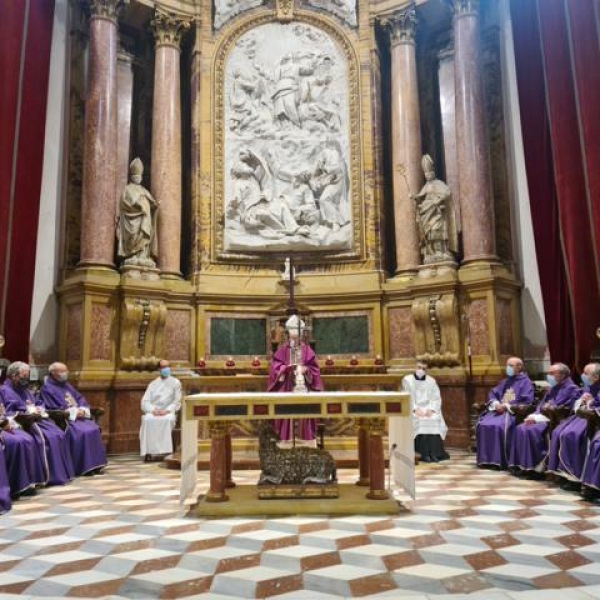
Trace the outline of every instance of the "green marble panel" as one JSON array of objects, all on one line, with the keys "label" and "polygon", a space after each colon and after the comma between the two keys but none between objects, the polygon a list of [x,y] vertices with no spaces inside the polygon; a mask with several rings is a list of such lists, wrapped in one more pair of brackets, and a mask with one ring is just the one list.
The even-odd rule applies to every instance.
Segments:
[{"label": "green marble panel", "polygon": [[313,319],[313,334],[316,344],[316,353],[321,356],[331,354],[357,354],[369,352],[369,321],[367,315],[363,316],[331,317]]},{"label": "green marble panel", "polygon": [[266,319],[221,318],[213,317],[210,321],[210,355],[263,355],[267,353]]}]

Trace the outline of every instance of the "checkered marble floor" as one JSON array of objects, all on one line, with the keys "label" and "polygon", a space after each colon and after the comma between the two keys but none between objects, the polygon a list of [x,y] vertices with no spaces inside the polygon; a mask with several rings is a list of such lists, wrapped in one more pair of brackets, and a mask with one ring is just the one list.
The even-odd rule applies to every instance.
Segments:
[{"label": "checkered marble floor", "polygon": [[[453,453],[451,460],[437,465],[422,465],[417,468],[417,501],[404,501],[409,510],[396,518],[364,516],[338,517],[245,518],[202,520],[188,516],[178,503],[179,473],[155,464],[141,463],[138,457],[113,457],[105,475],[78,479],[67,486],[44,489],[37,496],[16,502],[11,512],[0,517],[0,598],[33,598],[181,598],[211,600],[272,597],[281,600],[332,600],[355,597],[412,600],[426,600],[451,595],[452,600],[506,600],[553,599],[586,600],[600,597],[600,508],[545,482],[519,480],[508,474],[477,469],[470,454]],[[243,471],[233,473],[239,484],[256,482],[257,472]],[[207,473],[200,473],[197,492],[202,494],[208,487]],[[342,470],[341,481],[352,482],[356,473]]]}]

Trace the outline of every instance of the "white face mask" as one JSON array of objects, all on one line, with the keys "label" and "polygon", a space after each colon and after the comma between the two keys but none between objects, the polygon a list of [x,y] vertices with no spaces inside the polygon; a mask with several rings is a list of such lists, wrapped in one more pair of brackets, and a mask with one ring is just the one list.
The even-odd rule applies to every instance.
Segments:
[{"label": "white face mask", "polygon": [[426,375],[426,371],[425,370],[421,368],[417,368],[415,372],[415,374],[416,376],[421,378],[425,376]]}]

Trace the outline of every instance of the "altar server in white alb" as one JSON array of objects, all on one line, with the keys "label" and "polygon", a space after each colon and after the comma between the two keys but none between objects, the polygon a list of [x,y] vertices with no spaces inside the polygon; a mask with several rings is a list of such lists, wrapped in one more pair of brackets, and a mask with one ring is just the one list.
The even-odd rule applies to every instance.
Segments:
[{"label": "altar server in white alb", "polygon": [[403,389],[411,395],[411,404],[415,450],[421,457],[421,462],[437,462],[450,458],[444,448],[443,440],[444,440],[448,429],[444,420],[441,409],[441,397],[440,390],[434,378],[426,374],[427,366],[426,362],[418,361],[414,374],[406,375],[403,379]]},{"label": "altar server in white alb", "polygon": [[141,401],[142,419],[140,433],[140,453],[147,462],[154,456],[163,456],[173,452],[172,433],[176,423],[177,415],[181,405],[181,385],[178,379],[172,376],[169,362],[162,359],[159,363],[160,376],[149,384]]}]

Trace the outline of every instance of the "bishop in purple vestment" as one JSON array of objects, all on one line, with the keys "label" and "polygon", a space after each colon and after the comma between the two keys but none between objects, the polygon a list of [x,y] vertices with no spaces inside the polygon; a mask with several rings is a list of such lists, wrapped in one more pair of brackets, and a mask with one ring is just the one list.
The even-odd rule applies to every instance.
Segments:
[{"label": "bishop in purple vestment", "polygon": [[69,446],[74,468],[75,475],[86,475],[98,473],[106,464],[106,455],[99,427],[91,418],[89,405],[84,396],[73,387],[68,381],[68,369],[65,364],[57,362],[50,365],[49,370],[49,377],[40,390],[40,397],[47,410],[63,410],[67,415],[67,423],[66,436]]},{"label": "bishop in purple vestment", "polygon": [[[579,486],[582,476],[588,448],[588,419],[577,415],[578,408],[596,410],[600,410],[600,394],[594,394],[595,388],[590,380],[585,389],[580,390],[580,396],[574,406],[575,414],[561,423],[552,433],[548,461],[548,471],[560,476],[566,480],[561,487],[568,489],[575,489]],[[586,365],[584,375],[593,371],[590,365]]]},{"label": "bishop in purple vestment", "polygon": [[[589,499],[597,499],[600,495],[600,429],[598,429],[589,445],[588,454],[585,463],[581,480],[582,484],[582,494]],[[584,394],[586,402],[593,407],[594,412],[600,417],[600,363],[589,363],[584,369],[582,376],[585,391]],[[593,400],[590,400],[590,395]]]},{"label": "bishop in purple vestment", "polygon": [[531,404],[534,399],[534,386],[530,379],[523,371],[523,363],[521,359],[516,357],[512,357],[507,360],[506,371],[507,377],[491,390],[485,412],[480,417],[476,427],[477,449],[477,464],[481,466],[495,466],[505,469],[510,455],[515,425],[515,417],[512,411],[513,407],[524,404]]},{"label": "bishop in purple vestment", "polygon": [[528,472],[541,474],[545,470],[549,441],[548,430],[549,418],[542,414],[543,409],[553,407],[564,407],[572,411],[575,401],[581,396],[582,390],[571,380],[569,367],[562,363],[557,363],[550,366],[547,379],[551,387],[534,412],[527,417],[524,422],[516,427],[509,462],[510,467]]},{"label": "bishop in purple vestment", "polygon": [[0,444],[3,448],[6,467],[11,496],[15,499],[22,495],[30,495],[35,493],[35,487],[39,485],[45,485],[47,481],[46,471],[43,456],[32,436],[23,431],[12,417],[7,417],[4,405],[0,394],[0,420],[5,419],[5,423],[0,433]]},{"label": "bishop in purple vestment", "polygon": [[[323,386],[320,375],[320,369],[314,352],[311,347],[301,339],[306,324],[296,315],[292,315],[286,323],[286,328],[289,338],[287,342],[280,346],[273,356],[270,367],[268,386],[268,392],[294,392],[323,391]],[[316,425],[316,419],[300,419],[298,423],[298,437],[303,440],[315,441]],[[293,421],[289,419],[279,419],[274,422],[274,427],[281,439],[286,441],[293,438]]]},{"label": "bishop in purple vestment", "polygon": [[37,414],[42,417],[40,421],[32,425],[30,433],[33,437],[44,460],[48,485],[64,485],[74,478],[74,468],[65,434],[54,422],[50,420],[40,399],[35,397],[28,388],[30,368],[25,362],[15,362],[8,367],[6,380],[0,389],[0,395],[5,406],[7,415],[11,416],[19,414]]}]

